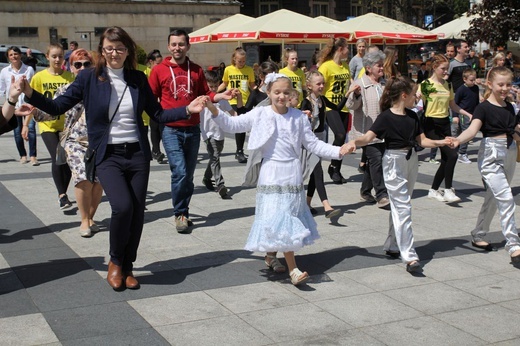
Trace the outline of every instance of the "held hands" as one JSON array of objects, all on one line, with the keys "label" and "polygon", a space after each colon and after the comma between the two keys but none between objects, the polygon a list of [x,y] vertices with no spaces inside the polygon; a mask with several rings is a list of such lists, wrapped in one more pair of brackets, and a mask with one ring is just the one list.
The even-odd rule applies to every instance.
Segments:
[{"label": "held hands", "polygon": [[355,151],[356,150],[356,146],[353,141],[349,141],[349,142],[342,145],[340,149],[340,155],[343,156],[351,153]]},{"label": "held hands", "polygon": [[355,95],[360,95],[361,87],[360,85],[355,84],[351,84],[350,87],[347,92],[346,97],[351,93],[355,93]]},{"label": "held hands", "polygon": [[188,109],[190,113],[199,113],[203,110],[205,106],[204,101],[205,98],[209,99],[209,97],[207,96],[200,96],[191,101],[192,102],[188,105]]},{"label": "held hands", "polygon": [[449,146],[452,150],[460,145],[460,141],[457,138],[453,137],[447,137],[443,140],[440,140],[440,142],[444,142],[443,146],[444,145],[445,145]]},{"label": "held hands", "polygon": [[220,93],[216,94],[214,97],[214,101],[217,102],[224,99],[227,100],[229,100],[235,97],[237,92],[239,93],[241,92],[237,89],[230,89]]},{"label": "held hands", "polygon": [[215,105],[216,104],[213,104],[208,96],[204,96],[202,100],[204,106],[211,112],[214,117],[218,116],[219,112],[219,111]]}]

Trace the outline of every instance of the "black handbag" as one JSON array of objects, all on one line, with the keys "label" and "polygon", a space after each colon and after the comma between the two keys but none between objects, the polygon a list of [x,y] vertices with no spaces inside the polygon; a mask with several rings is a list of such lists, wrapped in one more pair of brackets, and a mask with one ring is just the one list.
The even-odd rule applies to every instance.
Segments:
[{"label": "black handbag", "polygon": [[[96,162],[97,150],[101,142],[94,149],[89,146],[86,151],[84,156],[85,172],[87,180],[94,184],[96,177]],[[101,139],[107,134],[111,123],[117,112],[122,101],[124,95],[128,86],[126,84],[123,94],[122,94],[117,106]]]}]

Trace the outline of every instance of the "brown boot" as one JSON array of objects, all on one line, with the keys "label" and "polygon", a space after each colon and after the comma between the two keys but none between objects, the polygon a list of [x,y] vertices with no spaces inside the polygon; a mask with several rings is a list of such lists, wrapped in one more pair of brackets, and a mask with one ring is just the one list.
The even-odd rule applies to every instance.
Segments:
[{"label": "brown boot", "polygon": [[129,289],[139,289],[140,287],[140,285],[136,278],[134,276],[131,270],[130,272],[125,272],[124,274],[126,278],[125,281],[126,287]]},{"label": "brown boot", "polygon": [[108,268],[107,281],[112,288],[117,291],[124,289],[123,280],[124,282],[124,277],[122,271],[122,267],[115,264],[111,261],[109,261]]}]

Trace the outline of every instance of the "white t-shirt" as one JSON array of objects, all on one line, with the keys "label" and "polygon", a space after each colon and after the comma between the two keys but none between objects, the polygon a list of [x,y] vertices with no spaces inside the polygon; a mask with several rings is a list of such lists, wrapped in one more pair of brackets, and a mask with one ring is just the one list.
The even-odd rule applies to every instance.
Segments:
[{"label": "white t-shirt", "polygon": [[[201,136],[204,141],[212,137],[215,140],[224,140],[224,132],[212,118],[211,112],[206,108],[200,114]],[[227,100],[221,100],[216,103],[215,102],[215,106],[220,109],[227,114],[233,109]]]}]

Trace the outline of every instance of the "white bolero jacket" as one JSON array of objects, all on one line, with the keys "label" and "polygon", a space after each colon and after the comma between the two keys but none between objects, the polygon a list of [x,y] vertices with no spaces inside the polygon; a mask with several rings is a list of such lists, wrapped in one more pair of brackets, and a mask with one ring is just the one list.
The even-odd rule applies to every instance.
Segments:
[{"label": "white bolero jacket", "polygon": [[[250,132],[248,143],[248,150],[260,150],[275,133],[275,115],[270,110],[271,105],[263,107],[257,107],[245,114],[233,117],[219,115],[213,119],[225,132],[232,133],[237,133]],[[330,159],[340,159],[340,147],[331,145],[319,140],[313,133],[307,116],[298,109],[290,108],[288,110],[291,120],[291,142],[296,153],[300,153],[302,146],[314,154],[320,157]]]}]

